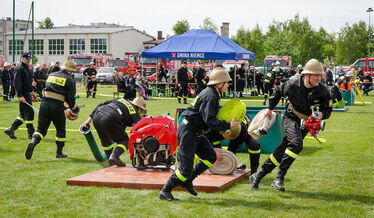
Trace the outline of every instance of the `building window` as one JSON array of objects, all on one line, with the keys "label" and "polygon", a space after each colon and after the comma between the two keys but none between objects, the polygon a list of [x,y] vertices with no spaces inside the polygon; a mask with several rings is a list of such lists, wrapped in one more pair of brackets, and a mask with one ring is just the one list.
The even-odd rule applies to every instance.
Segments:
[{"label": "building window", "polygon": [[[36,39],[35,41],[34,39],[34,53],[38,55],[44,55],[44,40],[40,39]],[[32,49],[32,40],[29,40],[29,51],[33,50]]]},{"label": "building window", "polygon": [[26,25],[24,24],[19,24],[19,29],[24,30],[26,29]]},{"label": "building window", "polygon": [[91,53],[96,54],[100,54],[98,53],[105,54],[107,53],[107,39],[101,38],[103,39],[90,39],[91,49]]},{"label": "building window", "polygon": [[85,52],[85,39],[69,39],[69,54],[84,54]]},{"label": "building window", "polygon": [[[15,54],[18,55],[22,54],[23,53],[24,41],[22,40],[15,40]],[[13,49],[13,40],[9,40],[9,55],[12,55]]]},{"label": "building window", "polygon": [[52,55],[64,55],[64,39],[49,39],[49,54]]}]

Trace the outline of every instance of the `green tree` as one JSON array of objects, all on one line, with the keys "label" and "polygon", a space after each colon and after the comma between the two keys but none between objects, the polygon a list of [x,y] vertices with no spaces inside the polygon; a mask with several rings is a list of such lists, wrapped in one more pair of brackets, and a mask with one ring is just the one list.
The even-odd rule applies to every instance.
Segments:
[{"label": "green tree", "polygon": [[352,64],[356,59],[368,56],[367,55],[368,43],[368,31],[365,22],[361,21],[358,23],[356,23],[351,26],[347,24],[339,31],[337,40],[336,45],[336,60],[337,64],[343,64],[345,65]]},{"label": "green tree", "polygon": [[38,29],[52,29],[54,28],[54,24],[50,18],[51,17],[46,17],[44,20],[36,22],[38,23]]},{"label": "green tree", "polygon": [[199,26],[200,29],[204,29],[214,31],[212,32],[218,33],[218,28],[216,24],[214,23],[210,17],[205,17],[203,21],[203,24]]},{"label": "green tree", "polygon": [[38,59],[36,55],[33,55],[32,62],[32,64],[36,64],[38,61]]},{"label": "green tree", "polygon": [[173,28],[172,28],[174,32],[175,35],[180,35],[190,30],[190,26],[188,21],[186,20],[180,20],[175,24],[174,24]]}]

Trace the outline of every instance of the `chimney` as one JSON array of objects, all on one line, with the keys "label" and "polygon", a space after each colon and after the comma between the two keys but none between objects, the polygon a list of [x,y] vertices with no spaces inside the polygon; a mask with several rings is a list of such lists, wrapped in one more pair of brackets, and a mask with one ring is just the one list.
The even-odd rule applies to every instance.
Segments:
[{"label": "chimney", "polygon": [[227,22],[223,22],[221,28],[221,35],[227,37],[229,37],[229,23]]},{"label": "chimney", "polygon": [[157,39],[159,40],[163,39],[162,35],[162,31],[157,31]]}]

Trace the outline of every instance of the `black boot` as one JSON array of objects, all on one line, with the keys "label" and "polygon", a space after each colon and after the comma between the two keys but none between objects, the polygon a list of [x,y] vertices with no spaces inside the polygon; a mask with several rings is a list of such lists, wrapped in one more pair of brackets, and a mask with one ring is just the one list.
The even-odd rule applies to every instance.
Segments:
[{"label": "black boot", "polygon": [[284,181],[284,177],[286,174],[289,168],[292,164],[295,159],[295,158],[292,157],[286,154],[285,153],[280,164],[279,169],[277,175],[272,184],[272,187],[276,189],[281,191],[285,191]]},{"label": "black boot", "polygon": [[159,198],[162,200],[173,201],[177,201],[180,199],[174,198],[174,197],[171,192],[173,188],[181,184],[181,181],[177,178],[172,177],[175,175],[172,175],[162,189],[159,194]]},{"label": "black boot", "polygon": [[184,104],[189,104],[187,102],[187,98],[184,98]]},{"label": "black boot", "polygon": [[57,148],[56,153],[56,158],[64,158],[68,157],[68,155],[62,152],[63,148],[64,148],[65,142],[56,141]]},{"label": "black boot", "polygon": [[105,151],[107,161],[108,160],[109,160],[111,153],[112,155],[113,148],[106,150]]},{"label": "black boot", "polygon": [[96,92],[94,92],[92,97],[95,98],[96,94]]},{"label": "black boot", "polygon": [[261,168],[259,172],[258,170],[255,174],[253,174],[249,177],[251,184],[251,189],[255,191],[259,190],[259,187],[258,187],[261,180],[267,173],[262,169]]},{"label": "black boot", "polygon": [[28,133],[28,139],[31,139],[35,131],[35,127],[34,129],[32,122],[31,124],[26,124],[27,129]]},{"label": "black boot", "polygon": [[186,189],[187,191],[188,192],[193,195],[196,196],[198,195],[198,192],[194,189],[193,185],[193,181],[197,176],[196,172],[194,170],[192,174],[185,182],[181,182],[180,186]]},{"label": "black boot", "polygon": [[13,130],[9,128],[8,128],[4,130],[4,133],[10,137],[12,139],[17,139],[17,137],[15,135]]},{"label": "black boot", "polygon": [[181,98],[178,97],[178,103],[181,104]]},{"label": "black boot", "polygon": [[123,162],[122,162],[120,158],[119,158],[122,153],[124,153],[124,149],[121,147],[117,146],[114,150],[110,156],[109,161],[109,166],[117,165],[119,167],[126,167],[126,164]]},{"label": "black boot", "polygon": [[286,173],[283,170],[279,169],[276,177],[271,185],[274,188],[281,191],[285,191],[284,181],[284,177]]},{"label": "black boot", "polygon": [[249,155],[250,155],[251,172],[251,176],[252,175],[257,172],[257,171],[259,164],[260,155],[259,153],[253,154],[250,153]]},{"label": "black boot", "polygon": [[40,135],[36,134],[35,133],[32,137],[32,138],[29,144],[28,145],[27,149],[25,153],[25,156],[27,160],[30,160],[32,158],[33,152],[34,149],[36,145],[40,143],[41,139]]}]

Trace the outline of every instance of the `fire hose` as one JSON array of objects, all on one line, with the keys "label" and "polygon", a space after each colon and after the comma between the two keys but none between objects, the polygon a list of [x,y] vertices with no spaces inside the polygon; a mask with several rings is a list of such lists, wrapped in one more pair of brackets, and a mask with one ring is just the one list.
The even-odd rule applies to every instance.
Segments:
[{"label": "fire hose", "polygon": [[99,148],[91,131],[91,126],[87,126],[89,127],[87,128],[82,125],[81,125],[79,129],[80,133],[82,133],[85,137],[90,148],[92,152],[92,153],[97,161],[102,162],[106,160],[106,156],[105,152],[101,152]]}]

